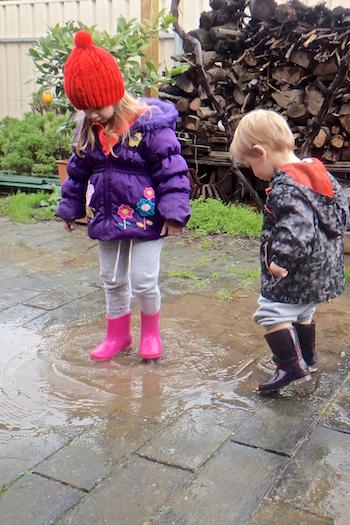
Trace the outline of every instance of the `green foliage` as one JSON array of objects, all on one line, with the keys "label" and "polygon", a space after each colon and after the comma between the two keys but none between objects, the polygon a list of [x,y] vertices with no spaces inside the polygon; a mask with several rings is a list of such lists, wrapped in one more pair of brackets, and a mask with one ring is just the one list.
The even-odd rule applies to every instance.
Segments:
[{"label": "green foliage", "polygon": [[60,197],[60,193],[59,189],[55,187],[51,193],[40,192],[27,194],[19,192],[14,195],[0,199],[0,215],[7,216],[15,222],[22,223],[33,223],[39,221],[53,220],[55,217],[55,212]]},{"label": "green foliage", "polygon": [[217,299],[221,302],[227,302],[231,300],[232,299],[232,295],[230,291],[226,289],[222,289],[218,291],[216,295],[217,295]]},{"label": "green foliage", "polygon": [[65,159],[71,154],[72,132],[67,126],[67,122],[65,116],[56,114],[51,111],[42,115],[32,113],[28,113],[21,119],[7,117],[0,121],[0,170],[5,171],[13,172],[20,175],[56,175],[56,159]]},{"label": "green foliage", "polygon": [[243,287],[249,286],[255,283],[260,275],[260,269],[258,268],[242,268],[232,267],[234,268],[229,268],[227,271],[238,276],[239,283]]},{"label": "green foliage", "polygon": [[167,277],[178,277],[183,279],[196,280],[197,278],[195,274],[191,271],[185,270],[175,270],[167,272]]},{"label": "green foliage", "polygon": [[159,74],[159,64],[155,64],[150,61],[146,61],[142,70],[140,66],[140,60],[145,54],[145,50],[148,46],[150,39],[161,31],[168,31],[173,21],[173,17],[161,11],[153,23],[146,22],[141,24],[134,19],[127,20],[123,17],[118,18],[115,31],[110,34],[106,31],[98,31],[95,26],[89,26],[77,21],[72,21],[62,24],[57,24],[49,28],[46,36],[40,38],[35,46],[29,49],[29,53],[37,70],[36,82],[40,85],[40,93],[49,90],[53,91],[55,99],[53,107],[58,111],[64,111],[72,109],[64,94],[63,83],[63,66],[73,47],[73,39],[76,32],[82,29],[89,32],[93,36],[94,42],[97,46],[102,47],[111,53],[116,59],[124,77],[127,90],[134,95],[143,95],[146,88],[155,87],[167,80]]},{"label": "green foliage", "polygon": [[225,205],[220,201],[213,199],[209,199],[205,200],[202,198],[192,201],[192,216],[188,226],[196,230],[198,235],[206,235],[212,233],[225,233],[231,236],[235,236],[260,237],[262,224],[262,215],[251,210],[248,206],[242,205]]},{"label": "green foliage", "polygon": [[350,267],[345,267],[345,280],[348,285],[350,282]]}]

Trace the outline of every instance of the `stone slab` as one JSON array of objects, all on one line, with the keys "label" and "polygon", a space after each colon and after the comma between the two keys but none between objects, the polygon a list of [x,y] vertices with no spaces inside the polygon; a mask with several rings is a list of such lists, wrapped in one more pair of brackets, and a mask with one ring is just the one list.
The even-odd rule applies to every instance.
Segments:
[{"label": "stone slab", "polygon": [[350,382],[349,380],[339,392],[334,402],[331,406],[328,412],[324,415],[323,423],[326,427],[343,432],[350,434]]},{"label": "stone slab", "polygon": [[153,434],[159,430],[160,422],[135,419],[130,422],[130,417],[114,417],[94,430],[86,432],[79,436],[67,446],[62,448],[35,468],[35,472],[51,477],[75,487],[90,491],[97,482],[109,474],[115,466],[125,460],[127,456],[136,450],[144,443],[151,438]]},{"label": "stone slab", "polygon": [[59,520],[54,525],[76,525],[80,524],[89,525],[105,524],[112,525],[131,525],[153,523],[153,518],[157,513],[158,509],[167,506],[191,479],[190,473],[164,465],[158,464],[139,457],[133,456],[115,470],[111,476],[103,481],[74,508]]},{"label": "stone slab", "polygon": [[268,501],[259,506],[251,519],[245,525],[270,525],[273,523],[277,525],[281,524],[286,525],[334,525],[334,520],[323,518],[302,510],[294,508],[289,505],[282,502]]},{"label": "stone slab", "polygon": [[277,397],[277,398],[266,402],[266,405],[261,407],[250,417],[243,424],[236,433],[232,436],[233,441],[284,454],[290,455],[292,451],[300,439],[306,434],[313,422],[319,415],[320,408],[323,406],[324,402],[311,397],[301,398],[301,399]]},{"label": "stone slab", "polygon": [[248,415],[247,411],[218,407],[202,407],[192,409],[183,414],[171,425],[140,449],[139,454],[157,461],[194,471],[202,465],[232,433],[236,429],[241,425]]},{"label": "stone slab", "polygon": [[286,463],[286,458],[264,451],[228,442],[215,456],[211,458],[191,484],[185,489],[168,510],[158,517],[155,523],[163,525],[197,525],[201,524],[210,525],[244,525],[249,517],[273,482],[274,478]]},{"label": "stone slab", "polygon": [[63,513],[73,505],[78,502],[81,497],[80,492],[58,482],[35,475],[23,476],[23,477],[8,488],[0,497],[0,507],[1,525],[48,525],[53,524],[57,517]]},{"label": "stone slab", "polygon": [[350,441],[348,435],[325,428],[320,425],[312,433],[310,439],[300,450],[295,459],[288,467],[271,495],[294,506],[327,518],[332,518],[337,525],[348,525],[350,512]]},{"label": "stone slab", "polygon": [[88,285],[74,285],[64,288],[58,288],[35,296],[24,301],[23,302],[25,305],[32,306],[46,310],[53,310],[62,306],[76,299],[78,299],[88,295],[96,291],[95,289]]},{"label": "stone slab", "polygon": [[14,432],[2,430],[0,433],[0,485],[7,485],[20,476],[23,472],[31,469],[42,460],[52,454],[70,441],[68,436],[52,432],[39,435],[32,435],[23,431]]},{"label": "stone slab", "polygon": [[10,324],[14,326],[22,326],[31,321],[39,317],[45,313],[45,311],[39,308],[35,308],[30,306],[26,306],[21,304],[17,304],[0,312],[0,324]]}]

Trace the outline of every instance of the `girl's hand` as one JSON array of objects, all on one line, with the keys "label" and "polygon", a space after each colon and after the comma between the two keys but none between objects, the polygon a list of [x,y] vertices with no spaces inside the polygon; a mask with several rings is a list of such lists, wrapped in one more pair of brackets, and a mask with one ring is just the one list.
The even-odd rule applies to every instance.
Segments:
[{"label": "girl's hand", "polygon": [[283,279],[284,278],[288,275],[288,270],[280,266],[273,262],[272,262],[269,267],[271,272],[275,277]]},{"label": "girl's hand", "polygon": [[71,232],[75,230],[76,228],[76,227],[73,220],[64,220],[65,225],[64,227],[66,231]]},{"label": "girl's hand", "polygon": [[165,236],[174,236],[178,235],[182,233],[184,229],[185,228],[178,223],[174,221],[168,220],[166,220],[163,226],[160,234],[162,237]]}]

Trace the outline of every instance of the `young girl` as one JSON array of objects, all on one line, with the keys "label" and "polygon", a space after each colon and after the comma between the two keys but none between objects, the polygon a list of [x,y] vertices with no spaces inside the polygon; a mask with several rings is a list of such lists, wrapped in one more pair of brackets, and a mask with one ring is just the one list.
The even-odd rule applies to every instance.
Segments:
[{"label": "young girl", "polygon": [[56,214],[66,222],[65,228],[70,231],[74,230],[74,220],[89,215],[88,233],[91,238],[99,240],[100,265],[106,298],[106,338],[90,355],[93,360],[102,361],[109,360],[119,352],[131,347],[130,314],[131,290],[138,299],[141,311],[141,329],[140,356],[144,359],[157,359],[163,352],[159,331],[160,307],[160,293],[158,285],[160,257],[164,236],[181,233],[190,216],[188,167],[180,152],[180,147],[174,132],[177,112],[173,105],[155,99],[137,100],[125,93],[123,77],[113,56],[105,50],[95,46],[89,33],[80,30],[75,36],[75,46],[64,67],[64,85],[66,94],[75,108],[84,111],[85,116],[76,133],[75,150],[68,164],[69,177],[62,187],[62,198]]}]

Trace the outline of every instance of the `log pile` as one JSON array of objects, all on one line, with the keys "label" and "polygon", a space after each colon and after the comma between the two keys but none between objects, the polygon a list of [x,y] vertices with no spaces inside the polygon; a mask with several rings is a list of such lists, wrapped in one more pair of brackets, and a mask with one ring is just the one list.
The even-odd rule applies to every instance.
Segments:
[{"label": "log pile", "polygon": [[320,129],[312,140],[310,153],[327,162],[350,161],[350,82],[347,73],[333,97],[329,97],[329,89],[339,69],[340,63],[350,49],[350,9],[339,7],[331,10],[322,5],[307,7],[297,0],[278,5],[274,0],[210,0],[211,11],[201,13],[199,28],[187,33],[200,41],[203,52],[202,58],[207,81],[215,98],[215,108],[200,78],[192,46],[184,39],[184,54],[176,59],[189,64],[189,69],[176,77],[174,85],[162,85],[160,96],[175,102],[180,113],[179,129],[184,148],[184,153],[190,156],[228,160],[227,152],[232,134],[243,114],[251,109],[260,108],[273,109],[285,115],[295,135],[297,148],[301,148],[310,125],[318,116],[325,100],[330,102]]}]

